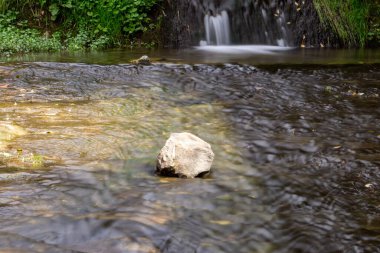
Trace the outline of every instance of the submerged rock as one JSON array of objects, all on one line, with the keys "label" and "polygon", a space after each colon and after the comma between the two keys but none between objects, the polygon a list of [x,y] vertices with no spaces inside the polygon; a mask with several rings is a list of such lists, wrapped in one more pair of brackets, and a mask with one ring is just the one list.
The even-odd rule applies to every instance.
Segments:
[{"label": "submerged rock", "polygon": [[25,135],[26,133],[26,131],[22,128],[16,125],[10,124],[11,123],[6,123],[2,121],[0,121],[0,140],[9,140],[17,136]]},{"label": "submerged rock", "polygon": [[37,177],[40,175],[36,174],[33,174],[25,172],[17,172],[15,173],[0,173],[0,182],[3,181],[21,180],[23,180]]},{"label": "submerged rock", "polygon": [[6,142],[16,137],[21,136],[27,134],[26,130],[16,125],[11,124],[7,122],[1,121],[0,122],[0,150],[5,148],[6,144]]},{"label": "submerged rock", "polygon": [[176,176],[186,178],[192,178],[202,176],[209,173],[214,158],[214,154],[209,143],[190,133],[173,133],[162,148],[157,158],[156,172],[160,175],[169,176]]}]

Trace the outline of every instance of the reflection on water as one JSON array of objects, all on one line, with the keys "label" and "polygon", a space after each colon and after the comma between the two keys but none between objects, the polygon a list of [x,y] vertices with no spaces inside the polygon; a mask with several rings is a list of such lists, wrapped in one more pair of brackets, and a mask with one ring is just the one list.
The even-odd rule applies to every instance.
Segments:
[{"label": "reflection on water", "polygon": [[[380,73],[379,65],[313,66],[268,66],[257,69],[249,65],[225,64],[212,65],[198,64],[155,64],[151,66],[113,65],[96,65],[43,62],[12,64],[0,68],[6,88],[1,88],[0,118],[2,123],[20,130],[22,134],[10,133],[9,127],[0,127],[0,136],[8,133],[7,138],[1,138],[0,168],[7,176],[0,177],[0,249],[14,252],[380,252],[380,200],[378,196],[380,177]],[[212,144],[216,156],[211,177],[207,179],[183,180],[154,176],[155,157],[169,133],[189,130]],[[39,155],[40,162],[27,167],[22,157],[27,154]],[[4,154],[14,158],[5,160]]]},{"label": "reflection on water", "polygon": [[46,53],[22,55],[14,56],[10,58],[4,58],[0,60],[6,62],[49,62],[75,62],[93,64],[124,64],[140,57],[145,54],[150,56],[155,62],[164,62],[193,64],[197,64],[201,63],[206,64],[232,63],[248,64],[257,66],[262,65],[271,65],[276,64],[287,65],[292,64],[296,65],[303,64],[321,64],[325,65],[334,64],[380,64],[380,49],[368,49],[364,50],[350,49],[309,48],[305,49],[285,47],[256,45],[245,45],[235,46],[211,46],[197,47],[181,50],[170,50],[166,49],[154,50],[139,49],[129,50],[113,50],[96,52],[50,53]]}]

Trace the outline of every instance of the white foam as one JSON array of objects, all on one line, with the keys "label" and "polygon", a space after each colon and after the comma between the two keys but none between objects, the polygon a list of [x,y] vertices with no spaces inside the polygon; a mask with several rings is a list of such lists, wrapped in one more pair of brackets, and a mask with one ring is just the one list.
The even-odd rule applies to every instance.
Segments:
[{"label": "white foam", "polygon": [[211,53],[228,54],[273,54],[277,52],[286,51],[293,49],[292,47],[273,46],[267,45],[236,45],[216,46],[212,46],[206,45],[208,46],[199,46],[194,48],[201,51],[213,52]]}]

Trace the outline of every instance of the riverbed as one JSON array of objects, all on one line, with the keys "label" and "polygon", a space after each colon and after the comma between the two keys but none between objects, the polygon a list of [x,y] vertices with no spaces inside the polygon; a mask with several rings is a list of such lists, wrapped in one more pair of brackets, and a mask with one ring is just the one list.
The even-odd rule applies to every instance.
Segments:
[{"label": "riverbed", "polygon": [[[380,252],[380,51],[296,49],[258,53],[233,51],[224,53],[190,49],[182,51],[115,51],[91,53],[22,56],[3,60],[0,68],[0,251],[10,252],[285,252]],[[171,132],[193,132],[211,144],[215,154],[211,175],[203,179],[183,179],[159,177],[154,174],[156,156]],[[130,65],[128,61],[148,53],[155,62],[149,66]]]}]

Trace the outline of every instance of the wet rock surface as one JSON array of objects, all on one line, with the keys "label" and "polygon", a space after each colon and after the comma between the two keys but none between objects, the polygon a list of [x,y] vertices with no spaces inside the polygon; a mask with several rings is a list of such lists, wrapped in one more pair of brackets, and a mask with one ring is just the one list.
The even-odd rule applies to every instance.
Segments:
[{"label": "wet rock surface", "polygon": [[156,173],[165,176],[177,176],[183,178],[192,178],[202,176],[210,173],[212,163],[214,158],[214,154],[209,143],[190,133],[172,133],[157,157]]}]

